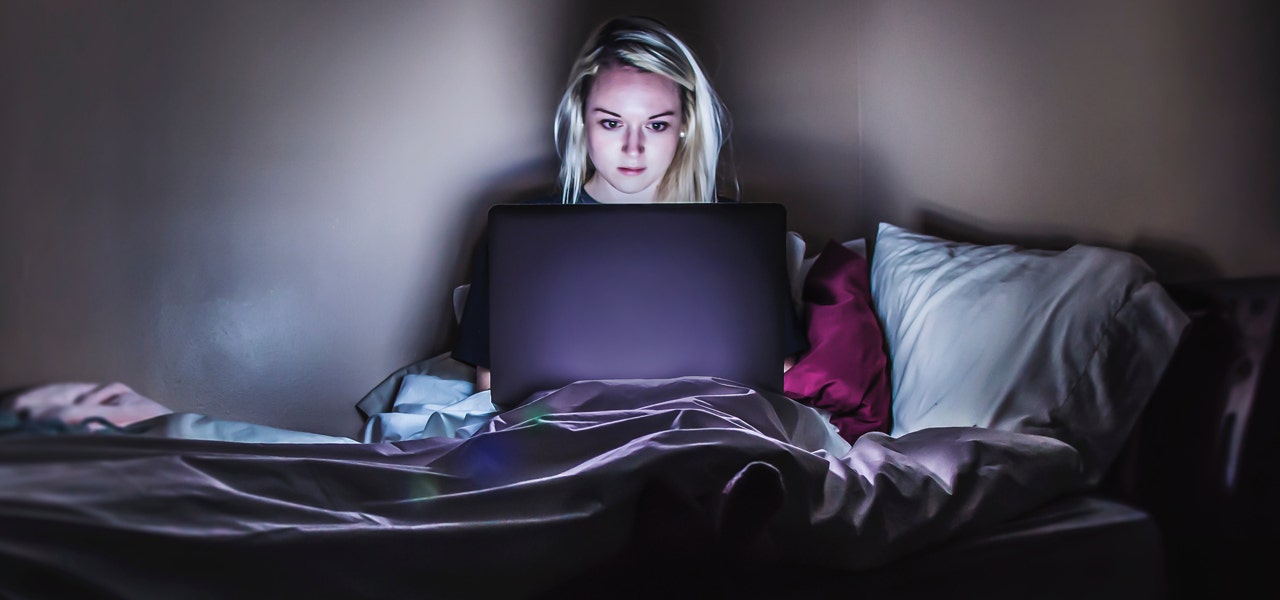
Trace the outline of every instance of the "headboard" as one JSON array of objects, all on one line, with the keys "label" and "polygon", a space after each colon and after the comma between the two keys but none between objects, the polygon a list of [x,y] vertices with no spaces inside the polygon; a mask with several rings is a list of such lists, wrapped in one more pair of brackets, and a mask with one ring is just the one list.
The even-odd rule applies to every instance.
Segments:
[{"label": "headboard", "polygon": [[1275,439],[1280,423],[1280,277],[1242,278],[1167,285],[1166,289],[1192,319],[1178,349],[1136,429],[1103,485],[1103,491],[1147,509],[1157,521],[1165,538],[1169,572],[1177,587],[1197,592],[1221,592],[1224,582],[1235,588],[1271,568],[1254,549],[1280,535],[1280,475],[1274,467],[1280,463],[1280,448]]}]

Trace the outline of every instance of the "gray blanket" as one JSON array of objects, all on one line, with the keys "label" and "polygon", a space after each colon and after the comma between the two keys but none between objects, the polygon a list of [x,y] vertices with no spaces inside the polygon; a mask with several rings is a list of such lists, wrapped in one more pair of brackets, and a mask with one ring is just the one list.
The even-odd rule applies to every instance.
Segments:
[{"label": "gray blanket", "polygon": [[577,382],[500,415],[467,439],[439,437],[391,443],[252,443],[108,434],[0,438],[0,596],[153,598],[334,597],[521,597],[539,594],[625,551],[637,538],[637,519],[655,486],[695,507],[694,518],[715,519],[728,482],[748,464],[764,464],[779,475],[780,504],[757,514],[773,562],[854,570],[871,568],[961,533],[1007,519],[1081,486],[1080,458],[1074,448],[1052,438],[975,428],[930,428],[897,438],[868,434],[851,447],[838,438],[818,413],[785,397],[759,393],[724,380],[682,377],[670,380]]}]

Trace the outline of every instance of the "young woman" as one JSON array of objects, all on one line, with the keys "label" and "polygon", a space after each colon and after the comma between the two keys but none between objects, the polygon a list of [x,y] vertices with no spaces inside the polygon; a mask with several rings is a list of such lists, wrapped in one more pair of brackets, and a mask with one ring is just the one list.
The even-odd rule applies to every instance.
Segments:
[{"label": "young woman", "polygon": [[[630,203],[731,201],[717,194],[716,175],[728,128],[728,115],[692,51],[660,22],[643,17],[624,17],[606,21],[591,34],[575,62],[557,111],[554,130],[561,161],[559,194],[531,201],[535,203]],[[452,358],[476,366],[476,391],[489,389],[487,241],[482,238],[476,249],[469,292]],[[793,310],[789,311],[784,370],[790,368],[796,355],[807,349],[808,341]]]}]

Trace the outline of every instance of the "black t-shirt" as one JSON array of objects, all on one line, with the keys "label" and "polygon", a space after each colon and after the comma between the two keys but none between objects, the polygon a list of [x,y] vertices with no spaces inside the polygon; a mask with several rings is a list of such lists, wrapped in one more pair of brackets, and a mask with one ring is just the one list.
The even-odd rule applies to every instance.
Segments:
[{"label": "black t-shirt", "polygon": [[[478,367],[489,368],[489,305],[488,248],[487,228],[478,241],[473,253],[470,286],[459,327],[459,337],[450,356],[456,360]],[[793,356],[809,349],[807,335],[793,305],[788,301],[784,337],[784,356]],[[562,202],[560,194],[553,194],[525,201],[529,204],[557,204]],[[584,204],[600,204],[583,191],[579,201]],[[720,202],[733,202],[734,200],[721,198]]]}]

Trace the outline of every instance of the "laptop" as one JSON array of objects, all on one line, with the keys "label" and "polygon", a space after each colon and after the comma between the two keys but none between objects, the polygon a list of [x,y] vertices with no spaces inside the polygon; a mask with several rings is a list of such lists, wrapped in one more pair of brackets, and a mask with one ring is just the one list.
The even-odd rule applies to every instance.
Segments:
[{"label": "laptop", "polygon": [[492,402],[499,407],[513,407],[536,393],[554,390],[579,380],[657,379],[693,376],[721,377],[758,390],[781,393],[784,330],[790,292],[785,263],[786,213],[783,205],[772,203],[672,204],[500,204],[489,209],[490,361]]}]

